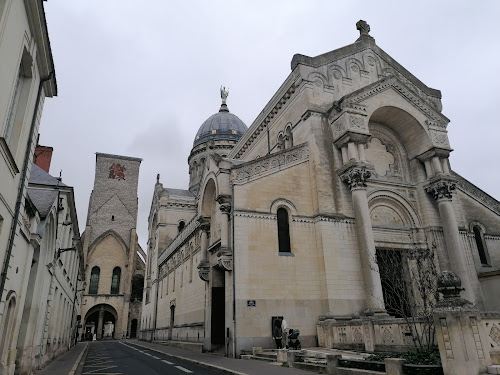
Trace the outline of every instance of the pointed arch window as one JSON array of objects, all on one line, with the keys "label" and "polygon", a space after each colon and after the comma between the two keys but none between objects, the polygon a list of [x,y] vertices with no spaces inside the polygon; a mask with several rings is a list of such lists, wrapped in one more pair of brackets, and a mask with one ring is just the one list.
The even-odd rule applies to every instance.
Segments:
[{"label": "pointed arch window", "polygon": [[115,267],[113,270],[111,286],[111,294],[119,294],[120,284],[121,272],[121,268],[119,267]]},{"label": "pointed arch window", "polygon": [[486,247],[484,241],[483,231],[481,227],[479,225],[475,225],[473,228],[474,237],[476,242],[479,257],[482,265],[489,265],[489,259]]},{"label": "pointed arch window", "polygon": [[98,266],[94,266],[91,271],[90,283],[89,288],[89,294],[97,294],[98,292],[99,281],[100,275],[100,269]]},{"label": "pointed arch window", "polygon": [[277,210],[278,237],[279,247],[279,252],[291,252],[290,240],[289,221],[289,216],[288,211],[282,207]]}]

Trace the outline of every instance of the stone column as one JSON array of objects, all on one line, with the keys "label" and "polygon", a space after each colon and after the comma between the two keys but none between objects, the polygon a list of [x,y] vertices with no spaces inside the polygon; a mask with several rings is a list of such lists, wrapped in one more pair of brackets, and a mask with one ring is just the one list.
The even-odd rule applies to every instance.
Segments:
[{"label": "stone column", "polygon": [[231,210],[231,206],[227,198],[223,200],[219,200],[221,214],[221,245],[220,249],[217,254],[217,259],[219,267],[220,267],[227,271],[232,271],[232,251],[230,246],[229,235],[229,217]]},{"label": "stone column", "polygon": [[466,259],[460,239],[460,235],[452,203],[452,192],[456,187],[456,180],[450,177],[439,175],[430,180],[429,184],[425,186],[426,192],[432,194],[437,203],[442,226],[443,228],[444,236],[448,257],[443,263],[447,270],[457,273],[460,278],[465,289],[465,296],[469,301],[476,302],[476,298],[468,271]]},{"label": "stone column", "polygon": [[104,314],[105,312],[103,308],[101,306],[101,310],[99,312],[98,316],[98,320],[96,336],[98,340],[102,339],[102,335],[104,319]]},{"label": "stone column", "polygon": [[201,236],[200,243],[200,249],[202,258],[198,266],[199,277],[205,281],[209,281],[210,264],[208,258],[208,233],[210,229],[210,223],[208,217],[201,217],[197,219],[200,223]]},{"label": "stone column", "polygon": [[376,254],[371,221],[366,193],[366,180],[372,175],[365,163],[359,162],[347,164],[339,173],[341,178],[350,188],[352,195],[353,206],[356,224],[356,229],[359,246],[361,264],[365,290],[367,297],[367,307],[371,309],[375,312],[385,313],[385,308],[379,270],[376,260]]}]

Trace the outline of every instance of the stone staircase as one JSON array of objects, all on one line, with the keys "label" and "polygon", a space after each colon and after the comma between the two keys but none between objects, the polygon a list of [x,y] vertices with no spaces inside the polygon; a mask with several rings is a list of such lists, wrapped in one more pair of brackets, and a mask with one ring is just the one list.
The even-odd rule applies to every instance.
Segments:
[{"label": "stone staircase", "polygon": [[265,349],[265,350],[261,348],[253,348],[252,353],[252,354],[241,355],[241,359],[256,360],[264,361],[269,362],[277,362],[277,350],[273,349]]}]

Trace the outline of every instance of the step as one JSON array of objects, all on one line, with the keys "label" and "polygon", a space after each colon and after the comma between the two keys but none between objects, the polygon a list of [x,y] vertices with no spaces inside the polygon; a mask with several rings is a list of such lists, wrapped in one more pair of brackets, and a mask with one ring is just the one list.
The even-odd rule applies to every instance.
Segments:
[{"label": "step", "polygon": [[489,365],[491,366],[487,366],[487,373],[490,374],[500,374],[500,365]]}]

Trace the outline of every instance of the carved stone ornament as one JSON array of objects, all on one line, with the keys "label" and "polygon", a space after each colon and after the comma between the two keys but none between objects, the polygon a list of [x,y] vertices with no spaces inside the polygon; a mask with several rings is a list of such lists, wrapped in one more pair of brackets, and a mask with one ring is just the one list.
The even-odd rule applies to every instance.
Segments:
[{"label": "carved stone ornament", "polygon": [[232,271],[233,267],[233,261],[232,263],[233,258],[232,254],[231,249],[227,248],[222,248],[217,254],[217,258],[218,266],[222,269],[226,271]]},{"label": "carved stone ornament", "polygon": [[429,184],[424,187],[426,192],[433,195],[434,199],[437,201],[444,199],[452,199],[452,193],[456,188],[457,181],[449,177],[439,176],[431,180]]},{"label": "carved stone ornament", "polygon": [[229,214],[231,211],[231,205],[229,204],[224,204],[220,205],[220,210],[222,213]]},{"label": "carved stone ornament", "polygon": [[462,283],[459,276],[453,272],[444,270],[438,275],[437,286],[437,291],[442,295],[442,299],[437,302],[435,310],[439,312],[448,311],[475,311],[477,310],[476,306],[466,299],[460,297],[460,293],[465,289],[460,287]]},{"label": "carved stone ornament", "polygon": [[200,279],[207,282],[209,281],[210,265],[208,261],[203,261],[197,266]]},{"label": "carved stone ornament", "polygon": [[339,175],[342,181],[346,183],[351,191],[362,189],[366,189],[366,181],[372,174],[368,166],[364,163],[359,162],[347,166],[340,171],[339,170]]},{"label": "carved stone ornament", "polygon": [[196,220],[200,223],[199,227],[201,231],[209,232],[210,228],[210,218],[206,217],[200,217]]}]

